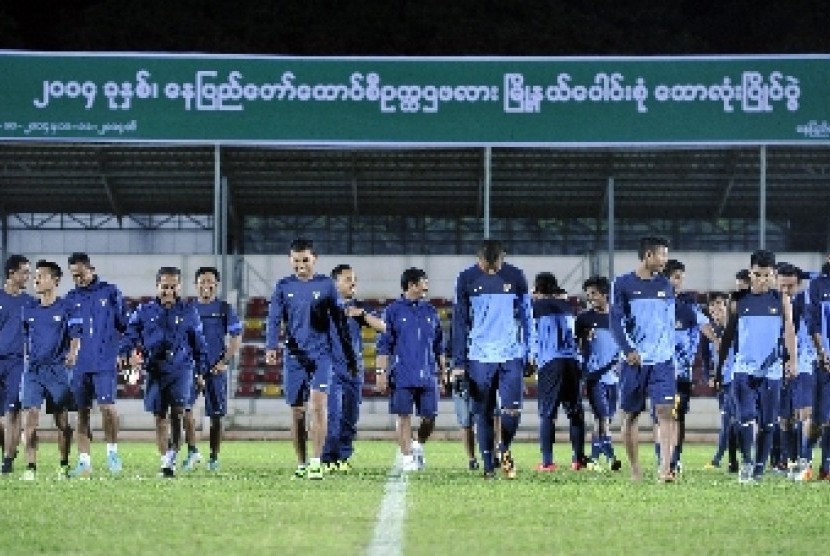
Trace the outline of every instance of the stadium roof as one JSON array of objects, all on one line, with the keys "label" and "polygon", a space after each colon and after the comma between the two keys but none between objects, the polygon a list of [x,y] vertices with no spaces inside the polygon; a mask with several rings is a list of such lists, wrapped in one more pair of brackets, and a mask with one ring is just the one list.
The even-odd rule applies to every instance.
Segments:
[{"label": "stadium roof", "polygon": [[[608,178],[615,179],[615,212],[618,218],[685,218],[690,219],[757,218],[759,213],[760,147],[735,147],[680,149],[661,148],[591,149],[493,148],[491,160],[491,216],[498,217],[520,216],[546,218],[600,218],[604,215]],[[229,179],[229,208],[235,217],[250,215],[400,215],[477,216],[483,213],[484,149],[478,148],[397,150],[322,150],[228,146],[221,148],[221,174]],[[5,143],[0,144],[0,209],[6,213],[187,214],[209,214],[213,212],[215,148],[117,144]],[[767,213],[769,219],[814,219],[825,223],[830,206],[830,146],[769,146],[766,159]]]}]

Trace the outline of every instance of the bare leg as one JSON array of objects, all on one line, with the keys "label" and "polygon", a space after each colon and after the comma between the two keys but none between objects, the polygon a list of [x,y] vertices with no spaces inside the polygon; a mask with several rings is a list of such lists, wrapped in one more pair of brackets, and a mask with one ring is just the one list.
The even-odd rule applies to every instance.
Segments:
[{"label": "bare leg", "polygon": [[210,422],[210,449],[211,457],[218,460],[220,449],[222,433],[222,417],[211,417]]},{"label": "bare leg", "polygon": [[102,417],[102,425],[103,425],[105,441],[109,444],[113,444],[117,443],[117,438],[119,430],[119,425],[117,409],[114,404],[106,404],[100,406]]},{"label": "bare leg", "polygon": [[170,415],[170,423],[171,431],[170,436],[172,444],[171,449],[178,453],[181,444],[182,428],[181,424],[182,422],[183,407],[177,407],[175,406],[171,408]]},{"label": "bare leg", "polygon": [[470,460],[476,459],[475,442],[475,433],[473,427],[462,427],[461,432],[461,437],[464,448],[468,458]]},{"label": "bare leg", "polygon": [[39,421],[39,408],[30,408],[25,410],[25,425],[24,429],[25,447],[27,463],[31,465],[36,464],[38,439],[37,438],[37,429]]},{"label": "bare leg", "polygon": [[399,415],[398,418],[397,434],[399,447],[403,455],[407,456],[412,454],[412,438],[411,415]]},{"label": "bare leg", "polygon": [[68,463],[72,434],[72,430],[69,424],[68,411],[63,411],[54,414],[54,419],[55,425],[58,430],[58,446],[60,461],[63,466],[67,461]]},{"label": "bare leg", "polygon": [[308,436],[306,426],[306,410],[305,406],[296,406],[292,408],[292,414],[291,431],[293,444],[299,465],[304,465],[308,462],[306,445]]},{"label": "bare leg", "polygon": [[677,427],[676,422],[672,417],[672,404],[661,404],[654,406],[658,421],[657,425],[658,433],[660,440],[660,479],[666,481],[671,480],[671,461],[676,441],[676,437]]},{"label": "bare leg", "polygon": [[169,436],[168,431],[168,421],[165,414],[155,414],[156,438],[157,448],[160,456],[164,456],[166,454],[168,447],[168,440]]},{"label": "bare leg", "polygon": [[314,459],[321,457],[324,444],[327,433],[327,412],[328,394],[317,390],[311,390],[310,396],[311,408],[311,434],[313,454]]},{"label": "bare leg", "polygon": [[20,441],[21,419],[21,410],[7,410],[5,421],[6,426],[5,431],[5,456],[12,459],[15,455]]},{"label": "bare leg", "polygon": [[183,422],[185,442],[188,447],[195,447],[196,443],[196,430],[195,417],[193,411],[187,408],[183,413],[182,422]]},{"label": "bare leg", "polygon": [[642,473],[639,462],[638,449],[639,445],[638,440],[638,421],[639,413],[628,413],[623,413],[622,428],[622,435],[627,457],[631,468],[632,481],[642,481]]},{"label": "bare leg", "polygon": [[78,413],[78,421],[76,433],[76,442],[79,454],[90,454],[90,418],[91,408],[79,408]]},{"label": "bare leg", "polygon": [[435,417],[423,417],[420,422],[419,428],[417,433],[418,437],[418,442],[422,444],[426,443],[432,433],[434,429],[435,423]]}]

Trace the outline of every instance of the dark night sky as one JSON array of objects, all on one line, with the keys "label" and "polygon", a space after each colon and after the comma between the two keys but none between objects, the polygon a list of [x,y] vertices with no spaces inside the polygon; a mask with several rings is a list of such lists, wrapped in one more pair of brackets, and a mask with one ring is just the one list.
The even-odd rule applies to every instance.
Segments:
[{"label": "dark night sky", "polygon": [[81,0],[33,0],[0,2],[0,48],[50,50],[214,52],[301,55],[599,55],[830,53],[830,3],[825,0],[734,1],[692,0],[631,1],[595,0],[393,0],[373,1],[314,0],[294,1],[239,0],[232,2],[184,0],[105,1]]}]

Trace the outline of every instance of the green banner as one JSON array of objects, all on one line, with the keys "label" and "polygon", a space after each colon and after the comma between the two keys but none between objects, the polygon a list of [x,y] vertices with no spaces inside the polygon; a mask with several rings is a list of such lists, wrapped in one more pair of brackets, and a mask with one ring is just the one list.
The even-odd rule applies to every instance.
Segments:
[{"label": "green banner", "polygon": [[587,58],[323,58],[95,53],[33,53],[0,51],[0,141],[103,141],[310,145],[516,145],[527,146],[608,145],[791,144],[830,143],[830,56]]}]

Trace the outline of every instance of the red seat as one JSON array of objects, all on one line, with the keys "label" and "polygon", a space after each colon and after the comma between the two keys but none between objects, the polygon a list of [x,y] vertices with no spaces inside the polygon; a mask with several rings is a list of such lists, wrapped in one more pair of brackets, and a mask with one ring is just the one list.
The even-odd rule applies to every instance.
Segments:
[{"label": "red seat", "polygon": [[236,397],[257,397],[259,394],[259,389],[255,385],[251,384],[239,384],[236,391]]},{"label": "red seat", "polygon": [[263,373],[262,381],[268,384],[280,384],[281,380],[281,375],[280,371],[272,369],[268,369]]},{"label": "red seat", "polygon": [[246,369],[244,370],[240,370],[237,379],[239,383],[255,383],[260,381],[260,376],[258,372],[254,370]]},{"label": "red seat", "polygon": [[246,307],[246,316],[251,317],[266,317],[268,310],[268,300],[263,297],[253,297],[248,300]]}]

